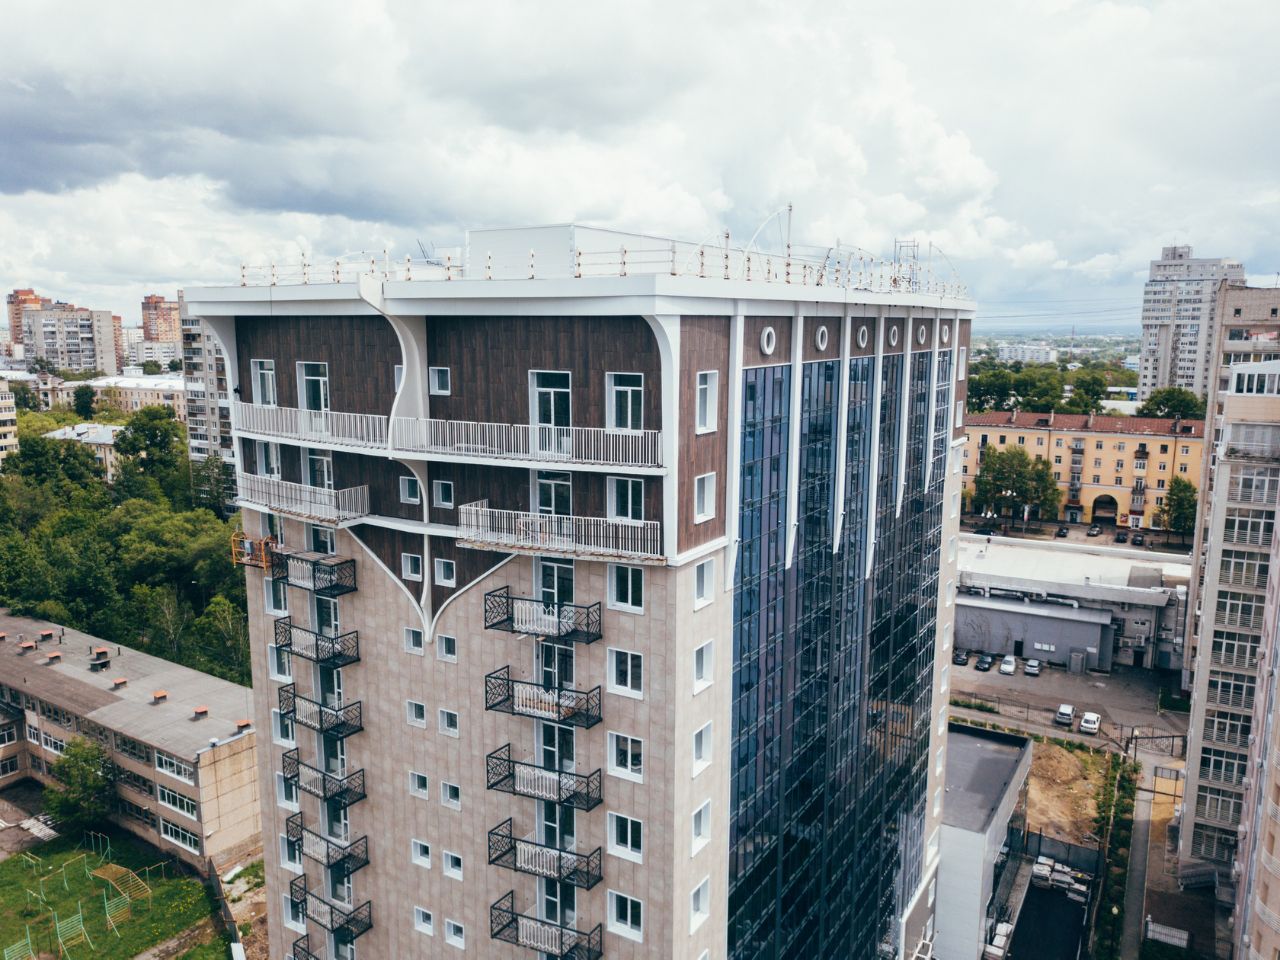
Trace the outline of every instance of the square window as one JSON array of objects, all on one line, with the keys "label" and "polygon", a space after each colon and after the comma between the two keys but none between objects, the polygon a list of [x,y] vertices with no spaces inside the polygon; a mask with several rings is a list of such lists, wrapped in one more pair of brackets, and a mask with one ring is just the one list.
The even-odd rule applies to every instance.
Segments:
[{"label": "square window", "polygon": [[715,514],[716,476],[713,472],[696,477],[694,483],[694,523],[702,523],[714,518]]},{"label": "square window", "polygon": [[447,367],[429,367],[429,395],[446,396],[451,395],[451,370]]},{"label": "square window", "polygon": [[402,571],[401,575],[403,579],[417,581],[421,581],[422,577],[422,559],[421,555],[406,553],[401,553],[401,560]]},{"label": "square window", "polygon": [[712,752],[711,738],[712,734],[712,723],[709,722],[694,733],[692,749],[692,774],[695,778],[710,765]]},{"label": "square window", "polygon": [[643,743],[641,739],[617,733],[611,731],[608,735],[609,752],[608,761],[609,774],[638,782],[643,782]]},{"label": "square window", "polygon": [[463,861],[461,856],[455,853],[446,850],[443,855],[443,869],[446,876],[452,879],[463,880]]},{"label": "square window", "polygon": [[457,642],[456,637],[449,635],[438,635],[436,643],[437,649],[437,658],[444,661],[453,662],[457,662]]},{"label": "square window", "polygon": [[699,609],[711,603],[713,598],[713,585],[715,570],[715,558],[709,558],[697,564],[694,570],[694,610]]},{"label": "square window", "polygon": [[409,724],[415,726],[425,728],[426,724],[425,721],[426,711],[425,704],[416,701],[408,700],[406,703],[406,717]]},{"label": "square window", "polygon": [[433,507],[445,509],[451,509],[455,507],[454,490],[454,485],[452,481],[436,480],[432,482]]},{"label": "square window", "polygon": [[638,863],[642,863],[643,841],[642,836],[643,830],[641,821],[613,812],[608,813],[608,852],[617,857]]},{"label": "square window", "polygon": [[455,561],[436,557],[434,561],[434,581],[437,586],[452,587],[456,585],[456,566]]},{"label": "square window", "polygon": [[690,933],[695,932],[710,916],[710,881],[708,876],[701,881],[691,894],[690,903]]},{"label": "square window", "polygon": [[445,936],[446,942],[450,945],[460,949],[465,949],[465,929],[464,925],[453,920],[446,920]]},{"label": "square window", "polygon": [[420,484],[416,477],[408,476],[400,476],[399,483],[400,502],[407,504],[417,504],[421,503],[421,495]]},{"label": "square window", "polygon": [[454,711],[443,709],[438,710],[438,720],[439,732],[445,735],[457,738],[459,735],[459,719],[458,714]]},{"label": "square window", "polygon": [[712,667],[713,641],[707,641],[694,650],[694,667],[693,671],[694,693],[698,693],[710,686],[712,682]]},{"label": "square window", "polygon": [[711,803],[708,799],[692,815],[692,855],[696,855],[709,841],[711,836],[711,826],[710,821]]},{"label": "square window", "polygon": [[643,655],[634,652],[612,648],[608,649],[608,681],[607,688],[609,692],[639,699],[643,697]]},{"label": "square window", "polygon": [[434,935],[433,916],[431,912],[420,906],[414,906],[414,928],[419,932],[428,935]]},{"label": "square window", "polygon": [[461,809],[461,801],[460,786],[456,784],[445,782],[441,782],[441,803],[444,805],[454,809]]},{"label": "square window", "polygon": [[404,630],[404,647],[406,651],[414,654],[421,655],[424,649],[423,631],[421,629],[406,627]]},{"label": "square window", "polygon": [[696,417],[695,433],[715,432],[718,426],[718,371],[702,371],[697,374]]},{"label": "square window", "polygon": [[409,789],[411,794],[425,798],[429,797],[429,778],[424,774],[414,771],[410,771],[409,776]]},{"label": "square window", "polygon": [[642,942],[642,902],[635,898],[610,890],[608,894],[608,927],[611,932],[638,942]]},{"label": "square window", "polygon": [[418,839],[413,839],[411,842],[411,861],[416,865],[429,869],[431,866],[431,848],[429,843]]}]

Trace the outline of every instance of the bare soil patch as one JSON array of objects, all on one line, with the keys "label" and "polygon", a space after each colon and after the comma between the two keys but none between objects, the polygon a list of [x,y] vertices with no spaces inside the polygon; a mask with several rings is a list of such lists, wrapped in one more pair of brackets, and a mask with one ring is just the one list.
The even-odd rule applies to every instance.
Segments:
[{"label": "bare soil patch", "polygon": [[1030,829],[1067,842],[1089,844],[1094,842],[1094,819],[1097,814],[1097,795],[1104,781],[1105,758],[1100,754],[1069,750],[1048,741],[1034,743],[1028,795],[1028,825]]}]

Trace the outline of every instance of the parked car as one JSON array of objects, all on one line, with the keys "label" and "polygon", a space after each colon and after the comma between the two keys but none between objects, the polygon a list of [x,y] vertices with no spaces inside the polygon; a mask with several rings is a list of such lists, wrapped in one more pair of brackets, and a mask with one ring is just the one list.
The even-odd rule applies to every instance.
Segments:
[{"label": "parked car", "polygon": [[1132,538],[1132,544],[1135,546],[1143,546],[1145,543],[1145,536],[1141,533],[1135,533]]},{"label": "parked car", "polygon": [[1065,526],[1058,526],[1056,533],[1056,537],[1061,538],[1065,538],[1068,536],[1069,532],[1068,528]]},{"label": "parked car", "polygon": [[974,533],[981,536],[992,536],[997,535],[997,531],[993,528],[989,527],[980,527],[975,530]]},{"label": "parked car", "polygon": [[1124,543],[1128,542],[1129,536],[1127,531],[1123,530],[1120,530],[1115,533],[1114,542],[1119,543]]},{"label": "parked car", "polygon": [[1079,732],[1083,734],[1096,734],[1099,732],[1101,719],[1099,714],[1092,712],[1085,712],[1081,718],[1079,726]]},{"label": "parked car", "polygon": [[1024,664],[1024,674],[1028,676],[1040,676],[1042,665],[1038,659],[1027,659]]},{"label": "parked car", "polygon": [[967,665],[971,655],[970,651],[957,648],[953,653],[952,662],[953,664],[962,665]]},{"label": "parked car", "polygon": [[975,664],[975,670],[982,672],[989,672],[994,664],[994,658],[988,654],[981,654]]},{"label": "parked car", "polygon": [[1017,663],[1016,658],[1011,655],[1007,655],[1001,661],[999,668],[999,673],[1003,675],[1012,675],[1016,673]]},{"label": "parked car", "polygon": [[1101,527],[1097,524],[1093,524],[1087,529],[1087,537],[1097,537],[1101,535]]},{"label": "parked car", "polygon": [[1063,725],[1069,727],[1073,724],[1075,715],[1074,706],[1069,704],[1061,704],[1058,709],[1054,719],[1055,724]]}]

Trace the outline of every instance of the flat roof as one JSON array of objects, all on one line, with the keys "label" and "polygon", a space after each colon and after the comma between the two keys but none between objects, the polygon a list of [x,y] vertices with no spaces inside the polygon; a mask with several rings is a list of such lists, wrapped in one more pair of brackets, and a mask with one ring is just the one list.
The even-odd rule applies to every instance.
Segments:
[{"label": "flat roof", "polygon": [[1022,763],[1023,755],[1031,750],[1030,738],[953,723],[949,725],[945,775],[946,791],[942,820],[946,825],[973,832],[984,832],[1010,789],[1019,790],[1022,784],[1013,782]]},{"label": "flat roof", "polygon": [[[252,689],[118,644],[114,644],[58,624],[13,615],[0,607],[0,631],[8,635],[0,647],[0,682],[114,730],[190,761],[214,739],[224,741],[237,735],[237,722],[252,719]],[[89,670],[94,648],[106,648],[109,666],[96,671]],[[22,653],[18,637],[37,642],[39,648]],[[207,707],[208,715],[200,720],[193,719],[196,706]],[[152,704],[154,690],[168,693],[163,703]],[[39,644],[41,631],[53,631],[54,639]],[[49,653],[61,653],[61,662],[50,663]],[[117,677],[128,681],[118,689],[112,687]]]},{"label": "flat roof", "polygon": [[999,427],[1053,430],[1060,433],[1092,434],[1097,433],[1139,435],[1178,438],[1204,438],[1204,420],[1154,418],[1089,414],[1042,413],[1018,411],[989,411],[966,414],[964,421],[965,427]]},{"label": "flat roof", "polygon": [[[960,572],[1025,580],[1039,580],[1059,584],[1129,587],[1171,586],[1186,583],[1192,574],[1190,556],[1117,549],[1110,546],[1036,541],[965,534],[959,538],[958,565]],[[1161,579],[1152,584],[1153,575]]]},{"label": "flat roof", "polygon": [[1017,599],[1001,597],[990,597],[962,593],[957,596],[957,605],[995,610],[1035,617],[1102,624],[1111,623],[1112,615],[1110,611],[1086,606],[1074,607],[1068,604],[1044,602],[1026,602]]}]

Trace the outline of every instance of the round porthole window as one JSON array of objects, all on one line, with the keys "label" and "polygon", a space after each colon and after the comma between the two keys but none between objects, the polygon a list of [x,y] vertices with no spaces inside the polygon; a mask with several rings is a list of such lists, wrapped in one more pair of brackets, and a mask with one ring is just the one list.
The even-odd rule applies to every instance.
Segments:
[{"label": "round porthole window", "polygon": [[945,344],[949,342],[950,334],[950,330],[949,326],[945,325],[941,328],[941,338],[943,343]]},{"label": "round porthole window", "polygon": [[890,346],[896,347],[899,339],[899,334],[897,326],[890,329],[889,338]]},{"label": "round porthole window", "polygon": [[923,345],[926,340],[926,330],[924,326],[918,327],[917,338],[918,344]]},{"label": "round porthole window", "polygon": [[767,356],[772,355],[776,346],[776,330],[771,326],[767,326],[762,330],[760,338],[760,348],[762,353]]},{"label": "round porthole window", "polygon": [[826,351],[829,340],[829,335],[827,326],[823,325],[817,328],[815,332],[815,345],[818,351]]},{"label": "round porthole window", "polygon": [[859,349],[866,349],[869,339],[868,328],[864,326],[859,329],[857,337],[857,341]]}]

